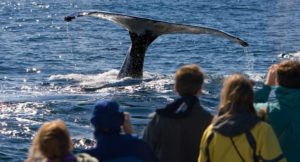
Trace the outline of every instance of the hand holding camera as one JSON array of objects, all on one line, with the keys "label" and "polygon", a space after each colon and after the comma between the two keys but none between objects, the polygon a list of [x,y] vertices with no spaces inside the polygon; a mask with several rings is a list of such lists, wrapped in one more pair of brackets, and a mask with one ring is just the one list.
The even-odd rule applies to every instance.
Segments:
[{"label": "hand holding camera", "polygon": [[278,65],[276,64],[274,64],[270,66],[267,74],[265,84],[270,86],[274,86],[278,85],[277,78],[277,71]]},{"label": "hand holding camera", "polygon": [[124,122],[122,126],[123,128],[124,133],[127,134],[133,134],[132,124],[131,123],[130,118],[130,114],[127,112],[123,112],[124,118]]}]

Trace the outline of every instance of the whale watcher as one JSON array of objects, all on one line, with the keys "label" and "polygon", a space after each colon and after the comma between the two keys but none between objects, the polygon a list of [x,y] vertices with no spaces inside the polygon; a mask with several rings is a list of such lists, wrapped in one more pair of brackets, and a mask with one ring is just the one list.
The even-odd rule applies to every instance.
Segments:
[{"label": "whale watcher", "polygon": [[[299,162],[300,160],[299,152],[300,148],[300,125],[299,127],[300,119],[300,77],[300,62],[295,60],[285,60],[278,64],[274,64],[270,66],[267,75],[265,83],[262,88],[256,91],[255,96],[255,108],[266,120],[273,128],[279,140],[282,149],[284,154],[289,162]],[[272,90],[274,93],[273,97],[269,97]]]},{"label": "whale watcher", "polygon": [[211,125],[206,129],[202,138],[200,146],[200,153],[198,162],[242,162],[251,161],[256,162],[263,161],[286,162],[285,158],[280,147],[278,140],[271,126],[265,122],[260,120],[256,114],[253,103],[254,99],[254,94],[251,81],[239,74],[234,74],[225,79],[221,93],[221,98],[218,113]]},{"label": "whale watcher", "polygon": [[88,150],[83,151],[96,158],[102,162],[158,162],[158,159],[148,145],[143,141],[131,135],[133,131],[130,120],[130,116],[128,112],[124,112],[120,111],[119,105],[116,101],[112,100],[101,100],[96,103],[94,108],[92,117],[91,122],[94,128],[94,136],[97,142],[96,147]]},{"label": "whale watcher", "polygon": [[196,162],[199,154],[199,148],[200,140],[204,131],[210,123],[212,119],[212,115],[200,105],[198,97],[201,93],[204,76],[198,65],[193,64],[191,65],[186,65],[181,67],[176,71],[174,88],[179,97],[173,102],[160,109],[157,109],[148,125],[144,130],[143,139],[147,142],[157,155],[161,162]]},{"label": "whale watcher", "polygon": [[56,120],[47,122],[42,125],[35,136],[27,158],[26,162],[98,162],[97,158],[92,157],[89,155],[84,153],[76,155],[76,156],[72,154],[72,142],[69,133],[65,124],[62,120]]}]

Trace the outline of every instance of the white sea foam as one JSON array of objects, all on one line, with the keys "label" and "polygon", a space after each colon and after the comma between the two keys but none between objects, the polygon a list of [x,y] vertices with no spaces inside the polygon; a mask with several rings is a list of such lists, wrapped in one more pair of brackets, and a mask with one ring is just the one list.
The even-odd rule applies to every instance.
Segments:
[{"label": "white sea foam", "polygon": [[256,82],[263,82],[264,80],[265,74],[261,73],[256,73],[252,71],[246,71],[245,74],[252,80]]},{"label": "white sea foam", "polygon": [[96,85],[103,85],[109,83],[116,82],[117,80],[118,70],[112,69],[114,70],[112,70],[102,73],[94,75],[75,74],[57,75],[51,75],[49,78],[49,80],[63,79],[67,80],[71,80],[78,81],[79,83],[79,85],[91,85],[89,86]]},{"label": "white sea foam", "polygon": [[300,60],[300,51],[295,51],[297,52],[283,53],[282,53],[277,56],[283,59],[298,60]]},{"label": "white sea foam", "polygon": [[[128,77],[117,80],[118,70],[113,69],[106,72],[93,75],[75,74],[57,75],[53,75],[49,77],[50,82],[51,81],[64,79],[62,80],[71,80],[77,82],[78,87],[80,87],[86,90],[94,89],[98,92],[105,93],[110,93],[116,90],[128,93],[132,93],[141,89],[155,89],[161,92],[165,91],[165,85],[172,84],[174,79],[156,73],[144,72],[143,79],[135,79]],[[65,90],[72,89],[74,90],[74,86],[71,87],[66,85]],[[75,87],[75,91],[79,89]]]}]

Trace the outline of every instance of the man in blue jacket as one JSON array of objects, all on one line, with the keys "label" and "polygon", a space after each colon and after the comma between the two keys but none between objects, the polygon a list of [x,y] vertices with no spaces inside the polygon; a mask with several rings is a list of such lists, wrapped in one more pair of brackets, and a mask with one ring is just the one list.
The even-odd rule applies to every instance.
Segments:
[{"label": "man in blue jacket", "polygon": [[[85,152],[96,158],[100,161],[103,162],[158,162],[158,160],[150,148],[146,143],[139,139],[131,135],[132,131],[129,114],[125,112],[120,112],[118,103],[112,100],[101,100],[96,103],[91,120],[91,122],[95,129],[94,133],[97,143],[96,148],[90,149]],[[123,128],[124,134],[120,133]]]},{"label": "man in blue jacket", "polygon": [[[278,138],[284,154],[287,158],[288,162],[299,162],[300,160],[299,149],[300,151],[300,84],[300,63],[297,61],[293,61],[289,60],[270,66],[266,79],[265,85],[261,89],[256,92],[255,97],[255,106],[259,114],[264,114],[268,123],[272,126]],[[275,98],[269,101],[269,95],[272,89],[274,90]]]}]

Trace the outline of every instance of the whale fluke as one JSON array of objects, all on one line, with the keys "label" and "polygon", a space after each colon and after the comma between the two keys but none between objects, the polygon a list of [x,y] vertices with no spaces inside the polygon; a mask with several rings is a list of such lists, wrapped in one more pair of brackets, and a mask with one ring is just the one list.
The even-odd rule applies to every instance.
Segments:
[{"label": "whale fluke", "polygon": [[225,38],[244,47],[248,46],[248,43],[244,41],[239,38],[225,32],[213,28],[172,23],[161,21],[138,17],[125,15],[116,13],[105,12],[99,11],[93,11],[89,12],[77,12],[65,17],[64,20],[68,22],[78,17],[88,16],[100,18],[108,20],[120,25],[128,30],[131,38],[132,44],[130,48],[130,51],[127,55],[119,73],[118,78],[126,77],[141,78],[143,73],[143,68],[144,58],[146,51],[149,46],[155,39],[161,35],[168,34],[207,34]]}]

